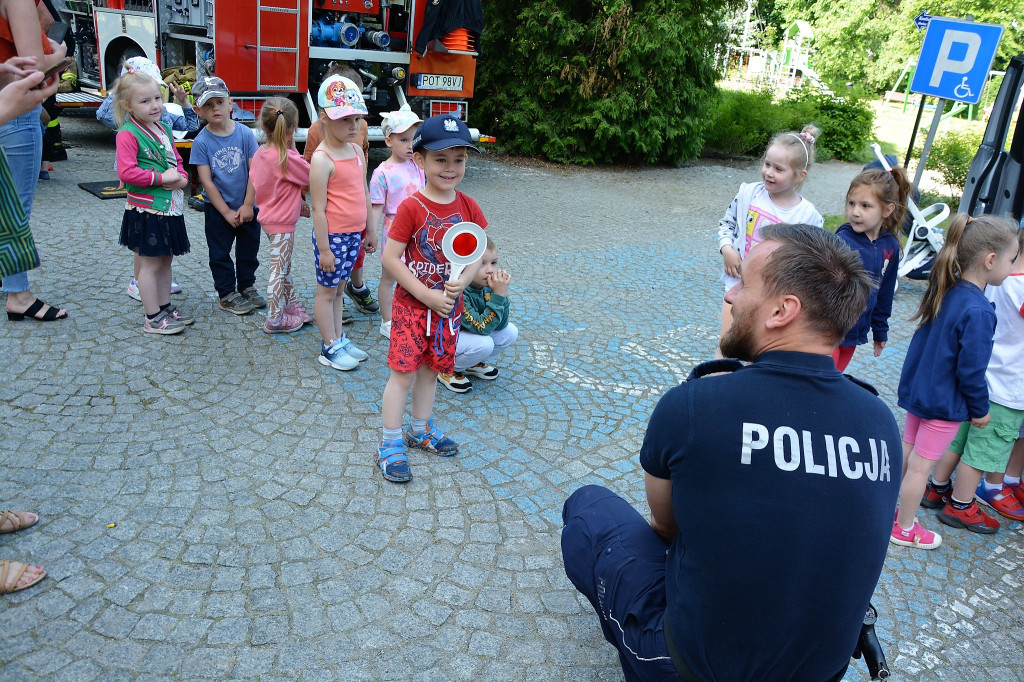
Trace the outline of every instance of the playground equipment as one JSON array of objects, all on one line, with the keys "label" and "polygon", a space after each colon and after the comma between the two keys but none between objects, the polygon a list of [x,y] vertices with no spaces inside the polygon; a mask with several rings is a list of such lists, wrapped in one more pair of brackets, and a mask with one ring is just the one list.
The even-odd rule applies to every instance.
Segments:
[{"label": "playground equipment", "polygon": [[739,82],[756,87],[767,87],[780,95],[807,82],[824,92],[832,92],[811,65],[812,47],[814,32],[810,24],[802,20],[794,21],[785,31],[781,48],[777,52],[755,48],[750,44],[748,26],[750,22],[748,5],[748,16],[744,26],[742,45],[728,47],[727,71],[735,69]]}]

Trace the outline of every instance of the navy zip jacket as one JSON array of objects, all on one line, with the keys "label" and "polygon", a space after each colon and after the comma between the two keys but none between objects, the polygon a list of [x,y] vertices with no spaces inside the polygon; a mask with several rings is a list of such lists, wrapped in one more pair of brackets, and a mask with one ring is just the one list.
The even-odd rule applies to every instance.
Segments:
[{"label": "navy zip jacket", "polygon": [[961,281],[943,297],[937,317],[918,328],[913,337],[904,362],[898,389],[898,405],[919,418],[949,421],[964,421],[985,416],[989,411],[989,399],[985,376],[987,366],[991,357],[996,321],[994,306],[977,286],[969,282]]},{"label": "navy zip jacket", "polygon": [[886,342],[889,328],[888,320],[891,314],[897,279],[900,248],[899,242],[892,234],[884,232],[873,242],[864,234],[858,233],[848,224],[843,224],[835,234],[841,238],[860,256],[864,266],[878,287],[870,292],[865,310],[839,346],[855,346],[867,343],[869,329],[872,333],[872,340],[878,342]]}]

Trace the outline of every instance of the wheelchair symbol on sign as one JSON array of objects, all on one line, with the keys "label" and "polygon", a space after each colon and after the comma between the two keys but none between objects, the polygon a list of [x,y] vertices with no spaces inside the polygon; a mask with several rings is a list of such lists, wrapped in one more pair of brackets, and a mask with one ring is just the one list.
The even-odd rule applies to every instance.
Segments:
[{"label": "wheelchair symbol on sign", "polygon": [[954,88],[954,95],[960,99],[969,99],[973,97],[973,93],[970,88],[967,82],[969,78],[965,76],[960,84]]}]

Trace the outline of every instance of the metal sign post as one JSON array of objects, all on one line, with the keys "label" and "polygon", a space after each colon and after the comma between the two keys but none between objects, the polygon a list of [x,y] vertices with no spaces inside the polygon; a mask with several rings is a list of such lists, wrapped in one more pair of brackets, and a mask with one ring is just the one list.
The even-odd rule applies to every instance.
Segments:
[{"label": "metal sign post", "polygon": [[921,157],[916,169],[913,185],[917,188],[923,175],[938,126],[944,111],[946,100],[939,97],[935,104],[935,111],[924,145]]}]

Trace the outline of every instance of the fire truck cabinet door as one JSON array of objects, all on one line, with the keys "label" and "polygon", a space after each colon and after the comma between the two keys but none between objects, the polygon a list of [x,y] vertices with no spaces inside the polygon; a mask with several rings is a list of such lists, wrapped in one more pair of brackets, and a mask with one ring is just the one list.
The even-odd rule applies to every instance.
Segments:
[{"label": "fire truck cabinet door", "polygon": [[227,84],[233,91],[248,92],[305,92],[308,79],[308,52],[309,0],[236,0],[232,2],[217,2],[214,7],[214,31],[216,70],[217,74],[230,74]]},{"label": "fire truck cabinet door", "polygon": [[[106,80],[106,64],[108,59],[116,59],[119,65],[121,55],[128,44],[125,39],[129,40],[140,48],[148,59],[158,63],[158,55],[156,41],[157,25],[155,16],[124,12],[125,11],[95,8],[95,26],[100,58],[100,72],[101,88],[106,89],[111,85]],[[109,50],[117,51],[116,55],[107,54]]]}]

